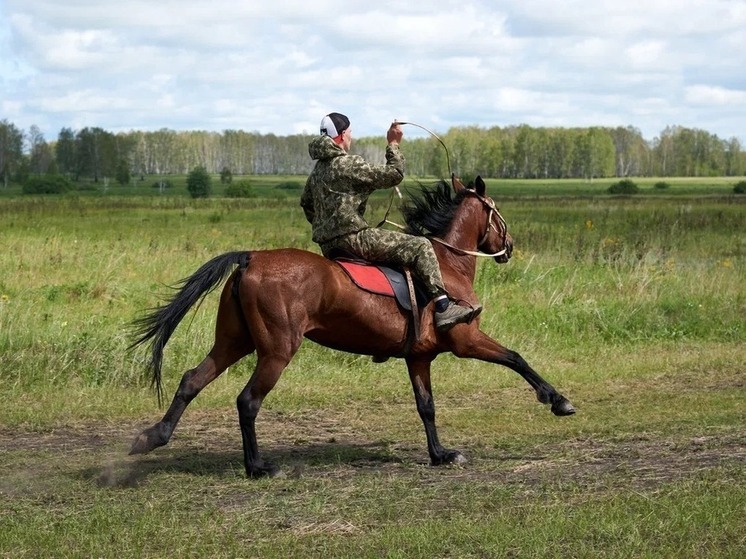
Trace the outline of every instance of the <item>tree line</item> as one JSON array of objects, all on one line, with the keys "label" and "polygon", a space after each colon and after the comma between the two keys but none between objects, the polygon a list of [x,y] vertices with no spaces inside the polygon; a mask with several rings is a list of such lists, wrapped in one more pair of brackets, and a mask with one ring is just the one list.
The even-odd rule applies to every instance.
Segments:
[{"label": "tree line", "polygon": [[[504,127],[453,127],[441,136],[447,150],[434,138],[406,139],[402,147],[407,161],[407,171],[410,176],[447,176],[449,169],[461,175],[477,175],[493,178],[539,178],[543,179],[620,177],[739,176],[746,174],[746,152],[736,137],[725,140],[704,130],[675,126],[666,127],[653,141],[646,141],[638,129],[631,127],[545,128],[521,125]],[[132,176],[186,174],[198,166],[212,173],[230,172],[235,175],[301,175],[309,173],[313,164],[306,151],[311,135],[279,136],[239,130],[226,130],[222,132],[161,130],[112,133],[96,126],[77,130],[62,128],[55,141],[48,142],[38,127],[32,126],[27,133],[5,119],[0,124],[0,175],[5,186],[12,180],[22,183],[32,175],[59,174],[75,180],[88,179],[96,181],[110,178],[126,184]],[[384,160],[385,142],[382,136],[356,139],[351,150],[374,162]]]}]

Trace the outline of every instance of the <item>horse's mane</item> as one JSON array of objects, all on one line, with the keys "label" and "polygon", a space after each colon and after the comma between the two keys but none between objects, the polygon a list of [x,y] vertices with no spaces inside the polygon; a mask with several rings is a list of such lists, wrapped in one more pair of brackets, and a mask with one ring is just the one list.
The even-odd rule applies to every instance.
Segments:
[{"label": "horse's mane", "polygon": [[450,183],[442,180],[428,187],[420,184],[420,188],[414,193],[410,190],[406,191],[409,198],[404,204],[401,211],[406,225],[406,233],[421,236],[441,236],[452,220],[456,209],[460,204],[465,195],[465,190],[455,193]]}]

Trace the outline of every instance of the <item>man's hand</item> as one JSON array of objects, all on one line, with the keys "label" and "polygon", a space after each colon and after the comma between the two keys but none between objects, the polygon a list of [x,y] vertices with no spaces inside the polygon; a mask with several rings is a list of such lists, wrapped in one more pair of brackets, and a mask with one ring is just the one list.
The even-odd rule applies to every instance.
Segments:
[{"label": "man's hand", "polygon": [[401,141],[403,136],[403,132],[399,124],[395,120],[391,125],[387,132],[387,141],[389,144],[398,145]]}]

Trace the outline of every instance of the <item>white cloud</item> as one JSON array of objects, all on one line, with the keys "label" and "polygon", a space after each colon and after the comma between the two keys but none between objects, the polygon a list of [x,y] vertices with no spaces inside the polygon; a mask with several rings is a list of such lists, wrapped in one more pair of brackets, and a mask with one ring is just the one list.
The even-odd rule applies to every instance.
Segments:
[{"label": "white cloud", "polygon": [[648,70],[665,70],[671,67],[671,61],[667,53],[666,42],[659,40],[644,40],[630,45],[625,49],[625,54],[632,69],[643,71]]},{"label": "white cloud", "polygon": [[718,86],[700,85],[695,85],[685,88],[687,102],[697,105],[720,106],[731,106],[746,111],[746,89],[742,90],[733,90]]},{"label": "white cloud", "polygon": [[496,4],[485,0],[434,0],[428,3],[406,3],[384,0],[376,3],[291,0],[280,2],[100,0],[6,0],[0,7],[0,118],[9,118],[23,129],[37,123],[50,139],[64,126],[96,125],[108,129],[240,129],[287,134],[315,131],[324,112],[338,110],[349,113],[357,135],[383,135],[390,118],[408,119],[443,132],[452,125],[506,126],[527,123],[536,126],[632,125],[650,139],[671,123],[699,127],[724,137],[737,136],[746,143],[742,52],[746,49],[746,2],[742,0],[631,0],[621,3],[615,0],[508,0]]}]

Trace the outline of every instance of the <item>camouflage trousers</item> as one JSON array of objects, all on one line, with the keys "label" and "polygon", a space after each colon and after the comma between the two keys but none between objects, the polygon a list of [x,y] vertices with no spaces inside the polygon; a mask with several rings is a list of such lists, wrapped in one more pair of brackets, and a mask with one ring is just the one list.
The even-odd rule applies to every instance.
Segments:
[{"label": "camouflage trousers", "polygon": [[433,298],[446,294],[438,262],[431,244],[426,238],[415,236],[400,232],[378,228],[368,228],[357,232],[335,238],[320,245],[322,251],[325,256],[329,256],[334,249],[341,249],[355,254],[367,260],[381,264],[410,269],[414,277],[422,282],[429,295]]}]

